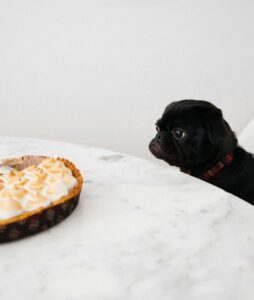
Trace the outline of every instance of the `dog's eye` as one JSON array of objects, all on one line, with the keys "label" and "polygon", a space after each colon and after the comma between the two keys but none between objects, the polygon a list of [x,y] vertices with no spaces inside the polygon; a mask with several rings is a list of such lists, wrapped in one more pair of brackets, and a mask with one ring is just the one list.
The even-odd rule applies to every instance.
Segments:
[{"label": "dog's eye", "polygon": [[160,130],[159,126],[157,124],[156,126],[156,131],[159,132]]},{"label": "dog's eye", "polygon": [[174,128],[172,131],[173,136],[177,139],[181,139],[185,137],[186,134],[185,131],[180,128]]}]

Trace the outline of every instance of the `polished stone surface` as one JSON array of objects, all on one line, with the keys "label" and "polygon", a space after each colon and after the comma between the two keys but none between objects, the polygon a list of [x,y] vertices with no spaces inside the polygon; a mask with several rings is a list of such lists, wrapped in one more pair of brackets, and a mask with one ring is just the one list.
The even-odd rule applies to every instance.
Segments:
[{"label": "polished stone surface", "polygon": [[2,137],[0,141],[0,158],[12,157],[24,154],[37,154],[61,156],[70,160],[81,170],[85,181],[79,205],[72,215],[57,226],[35,236],[11,243],[0,245],[0,299],[7,300],[25,299],[48,300],[54,299],[73,300],[119,300],[124,299],[169,300],[254,300],[254,208],[247,203],[213,186],[171,168],[137,158],[97,148],[51,141]]}]

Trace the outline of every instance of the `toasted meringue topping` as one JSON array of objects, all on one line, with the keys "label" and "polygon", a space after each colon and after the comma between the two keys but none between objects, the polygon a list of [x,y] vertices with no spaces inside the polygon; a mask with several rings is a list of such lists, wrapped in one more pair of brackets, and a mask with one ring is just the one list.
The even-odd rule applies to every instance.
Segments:
[{"label": "toasted meringue topping", "polygon": [[24,172],[31,172],[36,171],[36,167],[37,169],[36,165],[32,165],[24,169]]},{"label": "toasted meringue topping", "polygon": [[18,215],[23,213],[23,209],[22,207],[17,201],[5,198],[0,200],[0,220],[2,220],[10,218]]},{"label": "toasted meringue topping", "polygon": [[18,181],[15,185],[18,187],[22,188],[30,181],[27,179],[23,178],[23,179]]},{"label": "toasted meringue topping", "polygon": [[48,185],[43,191],[43,195],[44,195],[49,199],[53,201],[58,199],[62,197],[62,195],[66,195],[68,193],[68,189],[64,183],[62,182],[56,182]]},{"label": "toasted meringue topping", "polygon": [[0,173],[0,220],[4,220],[21,214],[27,211],[32,211],[41,207],[47,207],[53,202],[67,195],[71,189],[75,186],[77,182],[76,178],[72,175],[72,171],[68,168],[65,165],[62,161],[52,158],[46,158],[37,166],[33,165],[28,167],[21,171],[17,171],[14,169],[10,168],[4,172]]},{"label": "toasted meringue topping", "polygon": [[16,185],[9,191],[10,193],[12,198],[16,200],[21,200],[27,193],[28,195],[28,191],[23,188],[21,188]]},{"label": "toasted meringue topping", "polygon": [[0,165],[0,174],[7,174],[9,171],[14,170],[14,169],[8,166],[6,166],[2,165],[1,167]]},{"label": "toasted meringue topping", "polygon": [[34,192],[33,194],[29,194],[27,198],[24,200],[23,205],[24,209],[27,211],[35,210],[36,209],[42,207],[47,207],[51,202],[51,201],[42,195],[41,196],[40,192]]}]

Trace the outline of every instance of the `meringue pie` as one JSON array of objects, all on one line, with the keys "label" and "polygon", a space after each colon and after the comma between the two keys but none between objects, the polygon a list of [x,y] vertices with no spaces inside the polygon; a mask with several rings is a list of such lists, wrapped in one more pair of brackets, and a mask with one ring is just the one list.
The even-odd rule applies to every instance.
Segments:
[{"label": "meringue pie", "polygon": [[30,216],[34,212],[44,209],[53,205],[61,199],[68,199],[68,195],[73,191],[75,187],[79,186],[78,191],[80,192],[82,181],[82,177],[74,176],[72,168],[73,165],[64,159],[54,158],[47,158],[41,159],[40,163],[31,165],[21,170],[10,166],[0,168],[0,225],[9,220],[15,220],[15,216],[19,219],[24,215]]}]

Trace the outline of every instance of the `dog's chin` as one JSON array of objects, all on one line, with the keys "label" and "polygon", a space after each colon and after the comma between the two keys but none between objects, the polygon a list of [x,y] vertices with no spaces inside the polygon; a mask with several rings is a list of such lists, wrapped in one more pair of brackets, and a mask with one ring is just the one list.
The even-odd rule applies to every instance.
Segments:
[{"label": "dog's chin", "polygon": [[149,145],[149,149],[152,154],[157,158],[163,160],[169,164],[169,165],[179,167],[179,165],[175,158],[174,158],[167,152],[163,149],[162,149],[161,145],[153,141],[151,141],[151,143]]}]

